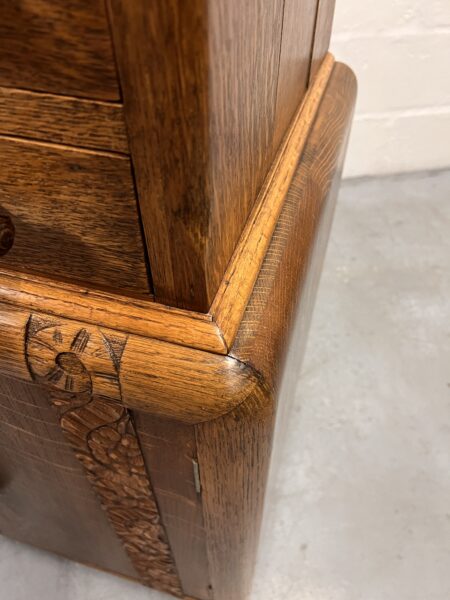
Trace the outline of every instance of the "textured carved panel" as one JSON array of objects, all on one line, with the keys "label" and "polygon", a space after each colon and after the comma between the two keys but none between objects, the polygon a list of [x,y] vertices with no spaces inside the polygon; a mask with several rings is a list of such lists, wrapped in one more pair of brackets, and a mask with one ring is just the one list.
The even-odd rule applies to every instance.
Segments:
[{"label": "textured carved panel", "polygon": [[[120,399],[120,362],[127,340],[126,335],[94,328],[88,330],[66,321],[62,325],[56,320],[45,319],[32,315],[28,322],[26,340],[26,354],[29,370],[34,381],[49,388],[52,401],[59,411],[61,427],[86,471],[87,476],[142,581],[151,586],[181,596],[182,592],[169,547],[146,471],[143,457],[129,410],[110,398]],[[105,391],[105,381],[108,385],[108,397],[95,393],[98,387]]]}]

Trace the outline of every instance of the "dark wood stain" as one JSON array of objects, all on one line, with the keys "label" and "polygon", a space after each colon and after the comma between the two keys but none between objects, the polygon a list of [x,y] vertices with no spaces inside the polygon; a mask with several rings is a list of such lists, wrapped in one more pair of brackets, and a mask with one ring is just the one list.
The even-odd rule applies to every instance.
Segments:
[{"label": "dark wood stain", "polygon": [[[230,355],[253,368],[260,378],[260,386],[251,393],[243,403],[223,417],[197,426],[197,449],[201,476],[211,581],[215,600],[246,597],[251,583],[263,506],[276,412],[283,412],[283,404],[290,399],[278,397],[286,359],[290,346],[297,361],[301,356],[301,348],[305,342],[332,217],[356,92],[355,78],[347,67],[338,64],[335,68],[303,156],[287,196],[285,205]],[[297,319],[296,331],[300,338],[291,346],[291,335]]]},{"label": "dark wood stain", "polygon": [[[146,235],[156,300],[200,311],[208,310],[274,155],[274,128],[283,133],[291,116],[289,109],[276,124],[277,87],[283,15],[283,0],[268,3],[262,0],[245,3],[234,0],[216,2],[199,0],[183,4],[174,0],[137,1],[109,0],[111,23],[124,99],[124,106],[144,228]],[[308,47],[295,53],[303,58],[310,50],[310,42],[300,36],[296,41]],[[289,68],[289,51],[283,66],[284,74]],[[301,98],[302,88],[295,93]]]},{"label": "dark wood stain", "polygon": [[129,160],[118,155],[79,151],[71,148],[0,137],[0,213],[11,218],[15,228],[14,247],[1,259],[0,266],[22,271],[46,274],[52,277],[84,282],[88,285],[145,293],[149,292],[146,270]]},{"label": "dark wood stain", "polygon": [[104,100],[119,100],[120,96],[103,0],[0,0],[0,85]]},{"label": "dark wood stain", "polygon": [[99,101],[85,100],[79,98],[0,87],[0,134],[46,141],[55,143],[124,153],[128,153],[128,143],[123,114],[122,104]]},{"label": "dark wood stain", "polygon": [[111,527],[85,476],[82,468],[62,434],[57,416],[51,407],[47,393],[35,385],[1,376],[0,381],[0,528],[2,534],[56,553],[77,561],[89,564],[133,578],[138,577]]},{"label": "dark wood stain", "polygon": [[196,460],[196,444],[194,427],[171,420],[157,418],[140,411],[133,411],[138,435],[145,460],[149,471],[154,492],[158,505],[185,594],[201,600],[210,600],[212,596],[208,577],[208,563],[201,497],[201,491],[197,491],[194,473],[194,464]]}]

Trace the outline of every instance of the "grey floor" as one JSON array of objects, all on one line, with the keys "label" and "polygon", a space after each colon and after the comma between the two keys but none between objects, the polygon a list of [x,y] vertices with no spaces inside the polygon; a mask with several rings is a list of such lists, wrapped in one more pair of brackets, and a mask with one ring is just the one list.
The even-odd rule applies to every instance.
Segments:
[{"label": "grey floor", "polygon": [[[268,508],[252,600],[450,600],[450,172],[445,172],[346,182],[342,187],[304,364],[298,379],[296,403],[286,440],[283,464],[278,473],[275,497]],[[167,596],[0,538],[0,599],[11,600],[161,600]]]}]

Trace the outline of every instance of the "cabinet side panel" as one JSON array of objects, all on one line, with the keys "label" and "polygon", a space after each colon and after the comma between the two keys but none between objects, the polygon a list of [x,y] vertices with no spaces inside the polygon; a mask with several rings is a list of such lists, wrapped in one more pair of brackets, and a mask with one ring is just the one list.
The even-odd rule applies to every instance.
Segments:
[{"label": "cabinet side panel", "polygon": [[[259,385],[239,406],[222,417],[196,426],[199,460],[212,583],[215,600],[244,597],[249,587],[258,538],[259,526],[267,479],[267,469],[271,452],[275,410],[279,421],[286,399],[278,401],[286,352],[291,348],[291,369],[298,374],[298,363],[305,341],[330,226],[355,97],[356,87],[354,76],[347,67],[338,64],[334,69],[300,162],[289,189],[282,212],[231,352],[243,364],[250,365],[258,375]],[[299,326],[295,333],[297,339],[290,344],[296,313]],[[283,396],[289,387],[286,377],[283,383]]]},{"label": "cabinet side panel", "polygon": [[137,576],[98,502],[69,444],[63,437],[56,414],[49,401],[48,394],[36,385],[1,376],[0,381],[0,530],[2,534],[56,553],[74,560],[92,565],[133,578]]},{"label": "cabinet side panel", "polygon": [[173,0],[109,0],[112,31],[124,99],[124,107],[143,223],[147,241],[156,299],[161,302],[204,312],[208,310],[243,228],[256,196],[273,158],[273,136],[284,1],[194,0],[184,3]]},{"label": "cabinet side panel", "polygon": [[196,426],[199,461],[212,589],[214,600],[245,599],[250,587],[259,535],[268,466],[270,457],[274,415],[272,396],[263,389],[257,388],[241,405],[221,418]]},{"label": "cabinet side panel", "polygon": [[252,0],[246,3],[239,0],[209,2],[209,22],[208,41],[210,92],[209,138],[210,142],[210,172],[209,176],[211,217],[207,243],[207,256],[208,302],[211,303],[244,227],[259,190],[274,158],[273,133],[276,123],[277,84],[280,61],[280,51],[283,29],[283,0]]}]

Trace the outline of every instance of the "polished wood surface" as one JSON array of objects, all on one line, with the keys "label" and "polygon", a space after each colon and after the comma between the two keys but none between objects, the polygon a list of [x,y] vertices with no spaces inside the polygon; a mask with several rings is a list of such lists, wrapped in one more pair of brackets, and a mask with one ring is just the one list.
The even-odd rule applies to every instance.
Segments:
[{"label": "polished wood surface", "polygon": [[334,58],[328,54],[322,65],[314,85],[310,89],[298,111],[296,116],[261,191],[254,209],[249,219],[211,308],[211,313],[221,331],[228,348],[232,345],[263,260],[267,250],[290,184],[308,138],[309,131],[315,120],[333,68]]},{"label": "polished wood surface", "polygon": [[118,403],[111,403],[108,398],[96,395],[97,387],[94,378],[106,378],[110,389],[115,387],[120,395],[119,376],[122,358],[127,339],[114,333],[104,332],[95,350],[97,356],[103,351],[102,373],[91,373],[87,359],[92,357],[89,346],[91,334],[82,327],[69,336],[66,327],[33,315],[27,323],[26,353],[27,365],[33,381],[48,388],[51,402],[58,410],[60,426],[66,438],[85,470],[86,475],[141,581],[150,586],[181,596],[181,590],[173,559],[161,521],[138,441],[130,412]]},{"label": "polished wood surface", "polygon": [[320,111],[307,142],[302,160],[294,176],[275,232],[230,354],[243,363],[250,365],[258,375],[259,384],[239,406],[223,417],[197,426],[198,456],[201,475],[211,581],[215,599],[244,598],[249,588],[254,561],[262,512],[266,478],[272,446],[275,410],[279,402],[284,401],[277,394],[296,310],[304,334],[309,322],[336,195],[336,183],[339,179],[356,92],[355,78],[347,67],[338,64],[333,71]]},{"label": "polished wood surface", "polygon": [[202,496],[196,466],[197,447],[194,427],[172,420],[158,418],[140,411],[133,411],[136,427],[142,450],[151,478],[153,488],[180,578],[183,584],[184,593],[200,600],[212,600],[213,596],[209,581],[208,564],[202,505]]},{"label": "polished wood surface", "polygon": [[212,319],[211,315],[192,312],[165,306],[152,301],[151,296],[146,300],[110,292],[91,289],[81,286],[40,276],[2,270],[0,260],[0,301],[11,302],[17,305],[40,312],[46,312],[56,316],[63,315],[68,318],[78,319],[90,324],[110,328],[114,327],[135,334],[226,355],[227,350],[219,328]]},{"label": "polished wood surface", "polygon": [[292,180],[280,218],[241,323],[238,334],[230,354],[245,363],[251,361],[254,366],[264,377],[271,389],[277,390],[283,373],[284,355],[294,328],[294,318],[304,325],[295,331],[301,345],[306,342],[308,328],[332,219],[351,122],[356,93],[356,81],[351,69],[340,63],[336,63],[320,111],[310,135],[301,161]]},{"label": "polished wood surface", "polygon": [[[59,356],[71,352],[72,341],[81,331],[85,335],[84,364],[92,380],[94,395],[159,416],[175,419],[185,423],[196,423],[215,418],[239,404],[258,383],[252,371],[228,356],[198,350],[145,337],[132,335],[125,331],[107,329],[74,320],[26,310],[6,304],[0,304],[0,373],[30,381],[30,360],[35,366],[35,371],[52,386],[56,376],[64,388],[70,389],[71,379],[64,376],[65,369],[59,364]],[[115,372],[111,372],[111,354],[114,350],[113,345],[105,344],[105,337],[120,340],[122,347],[120,354],[120,386],[114,383]],[[39,321],[46,323],[34,334],[35,342],[31,347],[27,342],[33,329],[30,324]]]},{"label": "polished wood surface", "polygon": [[[289,1],[285,14],[287,34],[284,39],[283,1],[254,0],[244,3],[237,0],[177,2],[173,0],[144,1],[109,0],[113,39],[124,97],[124,109],[130,135],[130,146],[136,170],[136,181],[157,301],[204,312],[208,310],[281,140],[305,90],[311,45],[311,29],[315,12],[314,2]],[[295,35],[291,22],[295,15],[295,23],[301,23],[301,35]]]},{"label": "polished wood surface", "polygon": [[209,572],[214,600],[245,599],[249,590],[258,539],[259,528],[263,506],[266,476],[269,463],[274,415],[274,406],[269,392],[259,386],[233,411],[224,417],[196,426],[197,448],[203,493],[202,495],[209,563]]},{"label": "polished wood surface", "polygon": [[125,127],[122,104],[116,103],[80,99],[75,97],[0,87],[0,134],[46,141],[62,144],[124,153],[128,153],[128,142]]},{"label": "polished wood surface", "polygon": [[[300,336],[305,337],[329,227],[355,95],[355,80],[349,69],[328,59],[324,67],[324,88],[318,96],[318,110],[311,110],[299,136],[301,151],[283,163],[287,174],[279,179],[286,187],[279,187],[278,214],[268,235],[272,240],[260,254],[261,260],[228,354],[220,354],[133,334],[123,328],[125,321],[109,328],[63,315],[66,298],[57,316],[30,309],[39,293],[32,278],[22,280],[27,284],[19,291],[14,288],[20,278],[10,275],[9,296],[5,291],[5,274],[1,275],[3,300],[0,304],[0,372],[43,387],[69,411],[66,422],[61,414],[61,426],[75,448],[84,440],[80,458],[87,452],[86,466],[92,486],[102,498],[102,471],[92,470],[91,453],[104,454],[115,439],[112,462],[129,455],[130,447],[145,458],[149,484],[180,580],[183,593],[204,600],[243,600],[249,587],[259,531],[277,407],[282,403],[278,391],[295,315],[299,308]],[[123,539],[131,533],[144,548],[143,523],[133,520],[122,530],[124,512],[111,520]],[[114,476],[106,500],[126,498],[132,487],[118,493]],[[191,314],[192,321],[212,323],[211,317]],[[119,448],[128,434],[140,443],[126,442],[123,452]],[[187,319],[189,313],[173,309],[177,315]],[[165,570],[159,581],[168,585]],[[89,392],[89,404],[80,397]],[[124,431],[115,430],[126,420]],[[51,288],[47,281],[40,283],[47,290]],[[185,327],[183,319],[173,326]],[[118,297],[116,312],[122,304]]]},{"label": "polished wood surface", "polygon": [[138,577],[109,523],[80,465],[62,434],[57,416],[50,404],[48,394],[36,385],[2,376],[0,380],[0,529],[2,534],[84,563],[97,565],[101,568],[134,578]]},{"label": "polished wood surface", "polygon": [[129,160],[125,157],[106,153],[83,151],[62,146],[26,141],[22,139],[0,137],[0,213],[9,215],[15,227],[14,247],[0,259],[0,266],[14,270],[47,274],[52,277],[86,282],[90,285],[146,293],[149,288]]},{"label": "polished wood surface", "polygon": [[0,428],[4,433],[0,455],[0,521],[6,534],[141,582],[187,600],[245,600],[251,581],[271,457],[280,445],[274,434],[289,409],[289,382],[284,370],[298,371],[331,222],[356,91],[353,73],[328,54],[332,0],[195,0],[186,3],[175,0],[36,0],[0,1],[0,307]]},{"label": "polished wood surface", "polygon": [[0,299],[11,301],[34,310],[68,317],[111,328],[121,328],[134,334],[147,336],[195,348],[226,354],[236,334],[244,310],[269,243],[291,179],[298,162],[310,128],[316,116],[333,64],[333,58],[328,56],[291,125],[277,157],[264,185],[212,306],[210,315],[170,308],[155,302],[150,303],[82,288],[69,284],[21,274],[17,275],[0,271]]},{"label": "polished wood surface", "polygon": [[0,0],[0,86],[28,89],[105,100],[120,100],[120,94],[116,76],[114,61],[103,0]]}]

